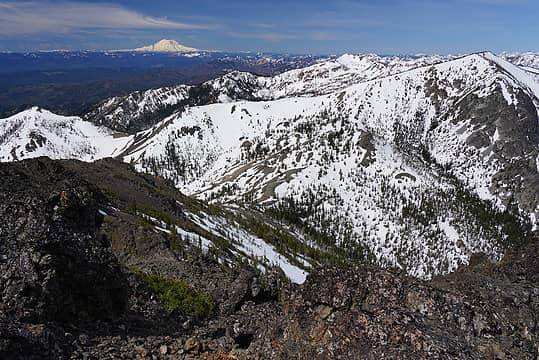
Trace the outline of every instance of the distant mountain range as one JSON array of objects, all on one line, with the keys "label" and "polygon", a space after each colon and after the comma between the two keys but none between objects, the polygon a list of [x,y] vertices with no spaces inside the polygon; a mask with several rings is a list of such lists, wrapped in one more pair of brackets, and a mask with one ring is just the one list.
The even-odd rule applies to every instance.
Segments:
[{"label": "distant mountain range", "polygon": [[138,52],[134,51],[94,52],[74,52],[0,53],[0,117],[5,117],[32,106],[41,106],[63,115],[82,114],[95,104],[110,97],[126,95],[134,91],[184,84],[197,84],[225,74],[234,70],[247,71],[262,75],[272,75],[298,67],[309,66],[320,57],[247,53],[187,52]]},{"label": "distant mountain range", "polygon": [[[481,252],[499,259],[506,249],[528,240],[536,226],[539,213],[539,119],[539,84],[536,80],[533,55],[526,54],[526,67],[514,66],[524,59],[515,54],[499,56],[486,52],[461,56],[384,57],[375,55],[345,55],[266,77],[237,70],[198,85],[181,85],[136,92],[105,100],[80,117],[63,117],[35,107],[0,121],[0,161],[12,161],[39,156],[91,160],[113,156],[133,165],[137,170],[167,179],[183,192],[200,200],[245,210],[253,206],[295,230],[304,243],[342,258],[369,260],[380,265],[399,268],[409,274],[423,278],[450,272],[467,263],[473,253]],[[317,263],[306,251],[299,249],[291,255],[296,263]]]}]

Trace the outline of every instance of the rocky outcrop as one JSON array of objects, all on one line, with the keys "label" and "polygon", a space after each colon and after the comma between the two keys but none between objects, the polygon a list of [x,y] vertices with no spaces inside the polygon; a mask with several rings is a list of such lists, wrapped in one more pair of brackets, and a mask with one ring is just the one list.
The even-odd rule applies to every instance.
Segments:
[{"label": "rocky outcrop", "polygon": [[[261,277],[249,266],[225,267],[216,260],[188,248],[174,252],[165,232],[156,230],[125,209],[137,199],[137,207],[151,206],[164,211],[177,221],[184,216],[182,209],[192,201],[171,188],[161,179],[135,173],[128,165],[110,159],[91,164],[70,161],[57,161],[42,158],[0,166],[0,215],[3,219],[0,228],[0,359],[90,359],[113,358],[136,359],[481,359],[537,359],[539,353],[539,246],[536,242],[509,251],[501,262],[491,263],[486,256],[474,256],[469,265],[450,275],[422,281],[398,272],[363,264],[346,268],[326,267],[313,271],[303,285],[282,285],[282,274],[268,272]],[[179,311],[166,312],[156,295],[144,281],[140,271],[158,273],[169,278],[180,279],[212,296],[216,310],[209,319],[202,320]]]},{"label": "rocky outcrop", "polygon": [[[20,165],[3,165],[0,169],[0,214],[2,221],[0,228],[0,273],[0,295],[4,304],[32,309],[33,316],[69,322],[84,319],[112,319],[124,310],[126,299],[126,283],[116,259],[110,251],[108,239],[98,236],[97,231],[102,220],[98,213],[97,204],[102,195],[95,187],[71,176],[65,169],[52,162],[26,162]],[[44,173],[53,175],[60,184],[52,184]]]},{"label": "rocky outcrop", "polygon": [[[3,220],[0,226],[0,359],[35,359],[102,358],[109,355],[125,358],[146,358],[151,355],[174,359],[183,354],[194,356],[238,348],[247,349],[254,334],[265,328],[267,323],[278,316],[275,287],[278,281],[267,275],[262,286],[251,268],[226,268],[194,246],[190,248],[184,244],[180,252],[173,250],[174,246],[165,232],[158,231],[129,207],[160,209],[176,222],[183,218],[182,208],[189,206],[189,200],[160,179],[138,174],[126,164],[109,159],[93,164],[41,158],[8,164],[0,164],[0,214]],[[180,279],[197,290],[210,294],[216,306],[216,315],[209,324],[180,310],[168,311],[139,272],[160,274],[173,279]]]},{"label": "rocky outcrop", "polygon": [[[97,203],[103,196],[95,187],[75,177],[56,163],[49,161],[35,161],[3,165],[0,169],[0,216],[2,220],[0,227],[0,297],[2,309],[0,332],[3,338],[23,338],[27,341],[46,342],[47,334],[50,330],[38,324],[51,321],[68,325],[83,321],[112,320],[123,312],[127,302],[127,282],[116,259],[110,251],[108,239],[98,236],[97,231],[102,220],[98,213]],[[0,348],[0,352],[11,347],[7,339]],[[28,323],[23,326],[16,326],[17,322]]]},{"label": "rocky outcrop", "polygon": [[536,359],[539,354],[539,284],[537,280],[539,246],[533,245],[528,249],[510,254],[499,264],[490,264],[487,259],[451,275],[426,282],[407,277],[402,274],[367,266],[346,269],[324,269],[316,272],[310,276],[304,286],[291,288],[284,293],[283,302],[286,327],[283,336],[278,339],[279,349],[278,358],[297,359],[485,359]]}]

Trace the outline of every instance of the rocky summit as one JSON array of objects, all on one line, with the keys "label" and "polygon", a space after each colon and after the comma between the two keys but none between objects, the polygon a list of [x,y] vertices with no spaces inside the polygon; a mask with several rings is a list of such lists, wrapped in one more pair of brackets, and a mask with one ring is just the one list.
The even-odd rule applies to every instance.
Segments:
[{"label": "rocky summit", "polygon": [[[89,163],[38,158],[0,165],[0,215],[3,219],[0,229],[0,359],[439,359],[537,359],[539,355],[539,246],[535,239],[509,249],[501,260],[495,261],[480,253],[472,256],[469,264],[448,275],[434,277],[427,281],[411,277],[401,270],[384,269],[365,263],[315,266],[302,284],[290,282],[281,268],[257,261],[234,236],[211,231],[212,219],[219,217],[230,232],[261,235],[254,223],[265,221],[263,213],[244,214],[195,200],[178,192],[170,180],[138,173],[129,165],[110,159]],[[283,228],[280,237],[294,236]],[[207,239],[220,246],[203,246]]]}]

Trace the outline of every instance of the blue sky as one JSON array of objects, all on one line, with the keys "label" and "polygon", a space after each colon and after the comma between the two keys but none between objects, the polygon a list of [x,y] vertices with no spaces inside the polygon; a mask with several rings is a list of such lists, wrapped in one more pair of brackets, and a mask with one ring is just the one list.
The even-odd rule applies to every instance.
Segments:
[{"label": "blue sky", "polygon": [[75,1],[59,0],[42,1],[24,0],[16,1],[0,0],[0,50],[21,51],[44,49],[125,49],[150,44],[162,38],[174,39],[187,45],[203,49],[215,49],[233,51],[255,51],[334,54],[348,52],[361,53],[370,52],[383,54],[440,53],[464,53],[482,50],[503,51],[539,51],[539,1],[535,0],[312,0],[218,0],[133,0],[101,1],[79,0]]}]

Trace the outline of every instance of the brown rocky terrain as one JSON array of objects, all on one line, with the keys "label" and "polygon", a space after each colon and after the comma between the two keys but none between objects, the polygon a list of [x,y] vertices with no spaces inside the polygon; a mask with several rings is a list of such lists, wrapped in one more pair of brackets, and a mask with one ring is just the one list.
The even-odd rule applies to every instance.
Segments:
[{"label": "brown rocky terrain", "polygon": [[[481,256],[474,257],[470,265],[452,274],[427,281],[418,280],[395,271],[382,269],[365,264],[345,268],[325,267],[313,271],[303,285],[285,284],[278,272],[268,272],[263,277],[251,266],[240,263],[228,265],[192,246],[174,243],[164,232],[156,231],[129,209],[136,205],[161,209],[175,222],[184,221],[183,210],[204,205],[182,195],[161,179],[135,173],[126,165],[109,159],[90,164],[73,161],[56,161],[40,158],[0,166],[0,359],[11,359],[539,359],[539,246],[536,242],[509,251],[501,262],[493,263]],[[183,281],[212,300],[209,316],[190,315],[186,307],[172,310],[144,275],[149,273]]]}]

